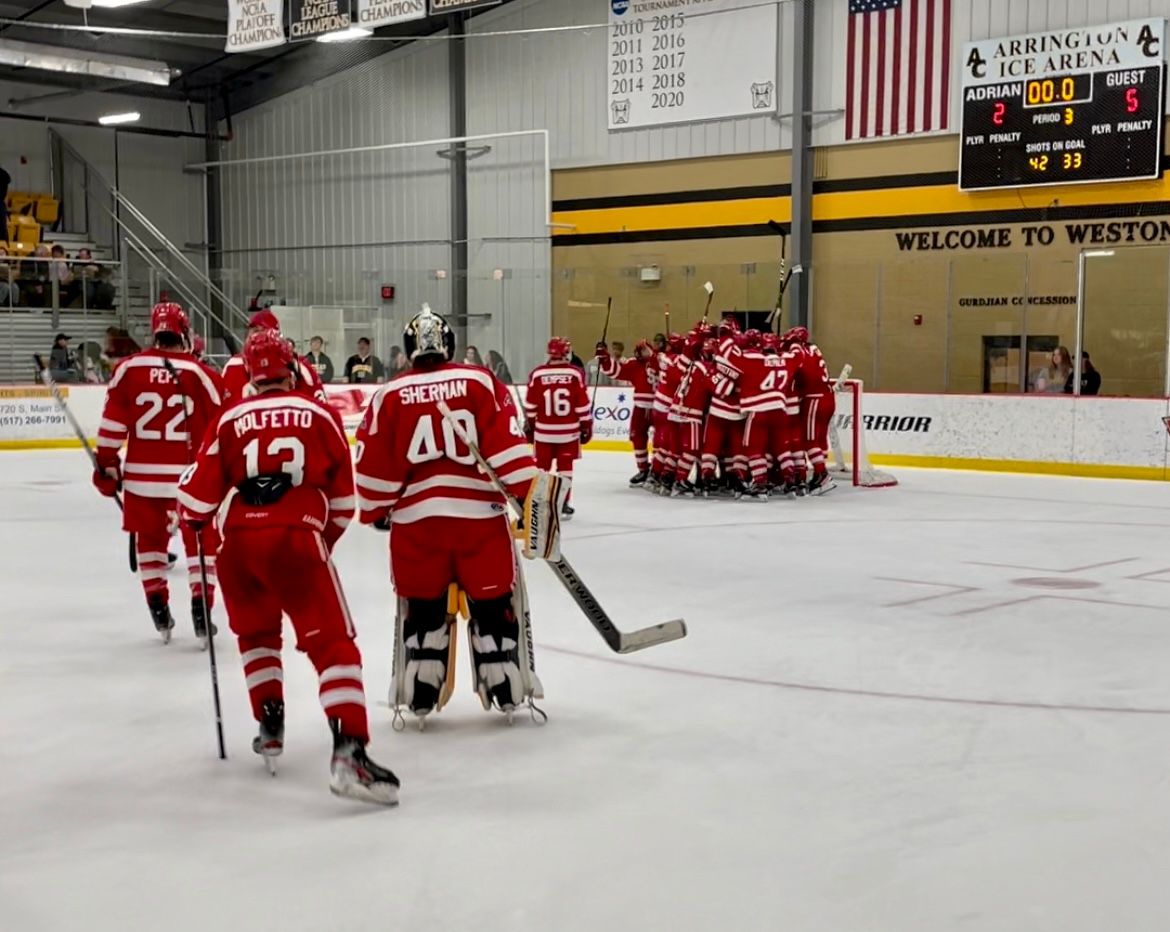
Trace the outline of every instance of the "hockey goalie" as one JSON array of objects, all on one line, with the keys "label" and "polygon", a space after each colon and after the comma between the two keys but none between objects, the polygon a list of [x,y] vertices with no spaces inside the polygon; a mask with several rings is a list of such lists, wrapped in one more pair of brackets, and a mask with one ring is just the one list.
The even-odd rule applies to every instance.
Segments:
[{"label": "hockey goalie", "polygon": [[524,586],[504,497],[484,475],[463,438],[474,442],[511,495],[525,502],[525,556],[556,559],[558,522],[563,493],[557,479],[537,472],[532,455],[500,392],[507,391],[485,369],[453,363],[455,337],[444,319],[425,307],[407,326],[403,341],[412,368],[376,393],[358,430],[356,481],[361,522],[390,532],[390,563],[398,604],[390,703],[399,726],[405,709],[413,712],[422,728],[427,715],[444,707],[454,688],[457,615],[466,614],[475,690],[486,710],[497,708],[511,718],[514,710],[542,698],[543,690],[534,668]]}]

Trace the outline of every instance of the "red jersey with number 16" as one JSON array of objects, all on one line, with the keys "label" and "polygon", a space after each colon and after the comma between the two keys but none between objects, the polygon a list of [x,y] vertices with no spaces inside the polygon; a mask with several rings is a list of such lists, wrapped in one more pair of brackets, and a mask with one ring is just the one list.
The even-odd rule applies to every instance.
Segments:
[{"label": "red jersey with number 16", "polygon": [[[149,349],[127,358],[118,365],[108,385],[97,444],[97,458],[102,467],[116,465],[119,450],[125,443],[126,451],[123,464],[123,487],[128,494],[148,498],[175,499],[178,480],[190,461],[191,453],[219,412],[221,404],[221,385],[217,376],[209,372],[185,351]],[[168,361],[180,381],[176,383],[165,366]]]},{"label": "red jersey with number 16", "polygon": [[499,518],[506,513],[505,500],[481,471],[471,452],[441,412],[438,404],[444,401],[464,431],[469,435],[511,494],[523,500],[536,473],[533,457],[507,407],[497,393],[498,383],[487,369],[447,362],[431,370],[410,371],[383,386],[374,397],[357,432],[357,491],[361,522],[371,524],[388,517],[396,524],[406,524],[432,517],[479,519]]},{"label": "red jersey with number 16", "polygon": [[582,428],[592,420],[592,408],[580,370],[568,364],[551,363],[539,366],[531,372],[524,403],[525,415],[534,428],[534,439],[540,443],[563,444],[579,441]]}]

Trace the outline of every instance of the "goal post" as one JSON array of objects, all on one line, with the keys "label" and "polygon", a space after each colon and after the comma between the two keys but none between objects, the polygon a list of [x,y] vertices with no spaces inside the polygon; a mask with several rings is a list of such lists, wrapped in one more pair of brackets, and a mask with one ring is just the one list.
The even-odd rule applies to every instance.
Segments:
[{"label": "goal post", "polygon": [[896,477],[889,473],[875,468],[869,458],[865,438],[864,403],[864,384],[862,380],[850,378],[851,366],[846,366],[839,378],[832,382],[837,407],[830,428],[830,473],[849,481],[856,487],[873,488],[887,488],[898,485]]}]

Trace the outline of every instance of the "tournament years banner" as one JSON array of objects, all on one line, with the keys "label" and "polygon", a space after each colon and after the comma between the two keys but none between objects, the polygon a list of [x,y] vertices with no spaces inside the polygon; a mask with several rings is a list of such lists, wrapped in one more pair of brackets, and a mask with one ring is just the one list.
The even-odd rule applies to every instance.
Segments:
[{"label": "tournament years banner", "polygon": [[375,28],[425,18],[427,14],[427,0],[357,0],[357,24],[365,28]]},{"label": "tournament years banner", "polygon": [[313,39],[326,34],[349,29],[351,25],[351,0],[289,0],[289,38],[293,40]]},{"label": "tournament years banner", "polygon": [[499,5],[503,0],[430,0],[430,15],[442,15],[491,6]]},{"label": "tournament years banner", "polygon": [[777,109],[777,5],[753,0],[610,0],[607,59],[608,127],[613,130],[731,118],[745,115],[774,113]]},{"label": "tournament years banner", "polygon": [[228,33],[225,52],[243,52],[260,50],[284,44],[286,40],[283,13],[283,0],[228,0]]}]

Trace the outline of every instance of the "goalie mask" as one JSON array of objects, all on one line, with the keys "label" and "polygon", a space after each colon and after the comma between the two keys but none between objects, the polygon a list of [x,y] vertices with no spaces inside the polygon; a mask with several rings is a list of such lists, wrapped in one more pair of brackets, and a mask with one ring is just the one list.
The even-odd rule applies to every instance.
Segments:
[{"label": "goalie mask", "polygon": [[448,361],[453,360],[455,353],[455,339],[452,331],[444,318],[432,311],[429,305],[424,303],[421,311],[409,322],[404,331],[404,345],[407,356],[412,360],[428,355],[441,355]]}]

